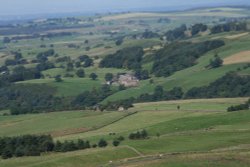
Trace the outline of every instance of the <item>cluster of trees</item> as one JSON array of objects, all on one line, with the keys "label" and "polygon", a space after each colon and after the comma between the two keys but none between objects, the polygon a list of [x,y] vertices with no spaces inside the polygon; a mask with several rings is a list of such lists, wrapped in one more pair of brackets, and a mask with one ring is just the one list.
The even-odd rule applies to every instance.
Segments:
[{"label": "cluster of trees", "polygon": [[21,114],[32,113],[36,113],[49,111],[62,110],[66,108],[67,108],[66,103],[66,102],[62,103],[63,99],[64,98],[55,97],[53,96],[55,91],[55,89],[51,87],[44,85],[38,85],[30,84],[26,85],[18,84],[12,84],[14,85],[7,86],[0,88],[0,109],[3,109],[10,108],[11,114],[16,115]]},{"label": "cluster of trees", "polygon": [[24,135],[26,136],[10,137],[4,137],[0,138],[0,154],[3,159],[12,158],[10,157],[34,156],[38,156],[42,153],[44,152],[48,152],[53,151],[54,147],[54,145],[52,137],[48,135],[42,135],[38,136],[32,135]]},{"label": "cluster of trees", "polygon": [[193,25],[190,29],[191,29],[191,32],[192,36],[196,35],[201,32],[207,31],[208,27],[209,26],[200,23],[198,24]]},{"label": "cluster of trees", "polygon": [[234,106],[230,106],[227,110],[229,112],[238,111],[242,110],[246,110],[250,109],[250,98],[246,103]]},{"label": "cluster of trees", "polygon": [[113,68],[111,67],[118,68],[123,68],[136,70],[141,68],[141,64],[142,58],[144,54],[143,48],[139,47],[133,47],[129,48],[126,48],[118,51],[114,54],[109,55],[104,58],[100,63],[99,66],[102,68],[106,67],[107,68]]},{"label": "cluster of trees", "polygon": [[125,140],[126,139],[122,136],[119,137],[113,140],[112,144],[114,144],[112,145],[116,147],[119,146],[121,142]]},{"label": "cluster of trees", "polygon": [[115,110],[119,110],[120,106],[121,107],[125,110],[129,109],[129,108],[133,107],[133,104],[135,100],[134,98],[130,98],[128,99],[120,100],[111,102],[107,102],[107,104],[101,105],[99,106],[101,111],[106,110],[110,110],[108,111]]},{"label": "cluster of trees", "polygon": [[186,37],[185,33],[187,30],[187,26],[184,24],[182,25],[181,26],[176,28],[172,30],[169,30],[165,35],[167,40],[170,41],[174,41],[180,39],[182,39]]},{"label": "cluster of trees", "polygon": [[13,56],[14,54],[14,59],[6,59],[5,62],[5,66],[12,66],[16,65],[27,64],[27,60],[23,58],[22,54],[19,52],[12,52]]},{"label": "cluster of trees", "polygon": [[[67,140],[63,142],[57,141],[55,143],[50,135],[23,135],[25,136],[9,137],[1,137],[0,140],[0,156],[4,159],[13,158],[11,157],[33,156],[40,156],[42,152],[43,153],[48,152],[67,152],[86,149],[90,148],[101,147],[99,148],[105,147],[109,144],[108,143],[105,139],[100,139],[97,144],[94,144],[91,146],[90,142],[79,139],[76,141],[67,141]],[[123,137],[119,137],[113,141],[113,144],[116,148],[120,143],[120,142],[124,140],[124,138]]]},{"label": "cluster of trees", "polygon": [[133,97],[126,99],[109,102],[108,102],[105,104],[100,105],[99,108],[101,111],[106,110],[119,110],[122,106],[122,109],[126,110],[132,107],[133,107],[133,103],[138,102],[151,102],[169,100],[177,100],[183,98],[184,94],[184,93],[180,87],[176,87],[171,90],[167,91],[164,90],[162,86],[156,86],[156,87],[153,94],[150,94],[146,93],[141,95],[137,98],[133,98]]},{"label": "cluster of trees", "polygon": [[211,40],[213,41],[208,41],[197,43],[182,42],[178,43],[173,43],[162,49],[157,52],[155,57],[154,58],[154,62],[153,66],[152,71],[157,77],[163,76],[166,77],[171,75],[175,72],[189,67],[195,65],[197,59],[205,53],[209,51],[220,47],[224,45],[224,41],[220,40]]},{"label": "cluster of trees", "polygon": [[135,72],[135,77],[140,80],[146,80],[150,78],[148,70],[137,69]]},{"label": "cluster of trees", "polygon": [[[13,72],[5,71],[5,74],[0,76],[0,82],[10,83],[15,82],[28,80],[33,79],[37,79],[41,78],[42,74],[35,68],[26,68],[23,66],[17,66],[11,71]],[[4,68],[7,70],[8,70],[8,68]]]},{"label": "cluster of trees", "polygon": [[39,63],[43,63],[47,61],[48,61],[48,57],[53,56],[55,53],[54,49],[49,49],[49,50],[42,52],[38,53],[36,57],[36,58]]},{"label": "cluster of trees", "polygon": [[207,86],[199,87],[195,87],[191,89],[186,93],[185,97],[188,98],[207,98],[226,97],[245,97],[250,96],[250,76],[242,76],[238,75],[235,73],[229,73],[224,76],[213,82]]},{"label": "cluster of trees", "polygon": [[144,31],[146,32],[143,32],[141,36],[143,37],[141,38],[147,39],[154,38],[158,38],[159,36],[159,34],[153,32],[148,30]]},{"label": "cluster of trees", "polygon": [[148,136],[148,134],[146,130],[144,128],[142,131],[138,131],[133,133],[130,133],[128,138],[132,140],[141,139],[146,139]]},{"label": "cluster of trees", "polygon": [[223,32],[236,31],[246,31],[248,29],[247,24],[246,22],[230,22],[228,23],[217,25],[211,28],[211,33],[214,34]]},{"label": "cluster of trees", "polygon": [[114,93],[113,89],[112,91],[109,85],[104,85],[99,89],[94,89],[91,91],[86,91],[75,97],[71,103],[72,106],[74,106],[74,108],[79,108],[92,107],[98,105],[98,103],[105,99],[107,97]]},{"label": "cluster of trees", "polygon": [[85,141],[81,139],[76,140],[78,141],[66,141],[62,142],[58,141],[54,144],[54,148],[53,151],[58,152],[66,152],[80,150],[91,148],[90,142],[89,141]]},{"label": "cluster of trees", "polygon": [[166,91],[164,90],[162,86],[156,86],[156,87],[153,94],[148,94],[148,93],[140,95],[136,100],[136,102],[152,102],[156,101],[173,100],[177,100],[182,98],[184,94],[182,90],[182,88],[178,87],[173,88],[172,90]]},{"label": "cluster of trees", "polygon": [[83,67],[88,67],[93,66],[93,59],[92,59],[87,55],[83,55],[78,57],[78,61],[76,62],[75,63],[76,68]]}]

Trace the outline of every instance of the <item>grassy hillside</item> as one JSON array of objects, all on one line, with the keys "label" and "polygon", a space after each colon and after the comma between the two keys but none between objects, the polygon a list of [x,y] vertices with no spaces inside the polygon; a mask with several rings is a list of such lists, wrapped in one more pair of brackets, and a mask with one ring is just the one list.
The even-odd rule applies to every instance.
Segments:
[{"label": "grassy hillside", "polygon": [[[241,68],[249,63],[249,60],[242,62],[235,63],[231,64],[226,64],[219,68],[213,69],[209,69],[205,67],[209,65],[210,59],[212,59],[216,52],[221,58],[225,59],[245,51],[250,51],[250,35],[246,34],[234,40],[226,40],[226,45],[216,50],[210,52],[206,54],[199,58],[196,65],[192,67],[179,71],[175,73],[169,77],[165,78],[153,78],[155,84],[150,84],[149,81],[145,81],[141,82],[140,86],[136,88],[132,88],[115,94],[105,99],[104,103],[108,101],[113,101],[118,99],[122,99],[130,97],[137,97],[144,93],[152,93],[156,85],[162,85],[165,89],[169,90],[175,87],[182,87],[186,91],[194,87],[198,87],[208,85],[212,82],[226,74],[228,72],[233,71],[237,71],[237,69]],[[241,73],[249,75],[248,70],[243,71],[239,73]],[[228,36],[225,33],[224,36]],[[224,37],[219,37],[222,38]]]},{"label": "grassy hillside", "polygon": [[51,134],[55,136],[61,136],[66,135],[83,132],[91,130],[96,129],[109,124],[126,116],[128,113],[111,112],[103,113],[98,112],[80,111],[72,111],[68,112],[59,112],[43,114],[35,114],[15,116],[0,116],[0,125],[1,129],[0,136],[10,136],[28,134],[36,134],[47,133]]},{"label": "grassy hillside", "polygon": [[[151,12],[113,14],[93,16],[89,18],[77,17],[80,21],[71,21],[65,18],[61,21],[45,21],[35,23],[34,32],[40,34],[66,32],[71,32],[71,35],[51,37],[37,37],[29,39],[13,40],[9,43],[4,44],[0,40],[0,67],[2,67],[7,59],[14,59],[15,51],[19,51],[27,62],[22,62],[26,68],[35,68],[39,63],[43,66],[49,66],[47,60],[41,60],[36,56],[53,48],[55,53],[47,57],[49,62],[55,66],[41,70],[42,76],[37,79],[20,79],[19,82],[13,81],[13,84],[22,84],[27,85],[24,97],[31,97],[28,102],[19,97],[20,91],[15,89],[5,92],[9,86],[2,88],[2,82],[0,82],[1,92],[8,94],[4,100],[9,103],[0,112],[0,138],[32,134],[30,135],[50,134],[54,140],[63,142],[67,140],[77,141],[79,139],[88,140],[91,146],[95,145],[102,139],[107,140],[108,146],[104,148],[92,148],[79,151],[60,153],[53,152],[45,153],[38,157],[30,157],[14,158],[5,160],[0,157],[0,167],[95,167],[99,166],[108,167],[120,166],[125,167],[135,167],[146,166],[158,167],[209,166],[228,167],[240,166],[245,167],[250,166],[250,110],[245,110],[234,112],[227,112],[228,107],[245,103],[250,97],[205,99],[175,100],[134,104],[134,107],[124,111],[97,111],[83,110],[54,112],[39,110],[40,114],[10,115],[11,109],[31,110],[27,113],[36,113],[30,107],[36,104],[43,109],[39,102],[43,98],[39,99],[40,89],[37,96],[26,96],[31,90],[30,83],[35,88],[46,85],[55,89],[55,93],[50,95],[61,101],[57,103],[51,100],[47,105],[54,111],[58,108],[52,108],[62,102],[72,104],[67,108],[77,108],[92,107],[84,105],[93,101],[95,106],[132,97],[138,97],[142,94],[154,92],[156,86],[160,85],[165,89],[163,93],[176,87],[181,87],[185,93],[193,87],[206,86],[232,71],[240,75],[250,75],[250,35],[249,30],[224,32],[210,35],[210,29],[192,36],[189,27],[196,23],[204,23],[210,28],[215,25],[222,24],[235,19],[241,20],[250,15],[250,9],[244,8],[220,7],[222,8],[207,8],[167,13],[149,13]],[[216,39],[225,41],[225,45],[219,48],[193,58],[195,66],[186,66],[166,77],[155,77],[152,68],[156,57],[159,50],[175,42],[190,42],[197,43]],[[122,49],[136,46],[141,47],[144,52],[142,60],[135,60],[138,66],[130,69],[138,70],[139,66],[149,71],[149,79],[139,81],[139,85],[135,87],[118,87],[116,83],[109,88],[101,87],[106,83],[105,76],[109,72],[115,76],[120,73],[130,73],[136,71],[128,70],[127,60],[123,57],[122,68],[100,68],[99,64],[108,54],[113,54]],[[166,32],[180,26],[182,24],[188,25],[183,38],[179,38],[175,41],[167,40]],[[19,33],[34,26],[33,22],[16,27],[16,32],[11,33],[13,29],[8,32],[0,27],[0,33],[5,31],[7,37],[21,37],[26,35]],[[128,139],[130,134],[144,129],[148,132],[148,138],[135,140]],[[216,54],[224,61],[223,65],[217,68],[209,68],[210,61]],[[85,61],[78,58],[83,55],[88,55],[93,62],[89,67],[84,66]],[[118,147],[113,147],[113,141],[121,136],[125,137]],[[11,77],[19,63],[8,65]],[[86,73],[84,78],[77,77],[76,72],[81,68]],[[96,73],[98,77],[95,81],[88,76],[92,73]],[[55,82],[55,76],[61,75],[63,82]],[[144,37],[142,33],[151,33],[157,36],[149,37]],[[86,90],[92,93],[80,95],[77,100],[75,97]],[[33,73],[25,71],[22,75],[28,74],[32,77]],[[49,29],[41,30],[36,28],[41,26]],[[5,69],[0,72],[0,77],[5,74]],[[53,28],[52,24],[56,24],[60,28]],[[70,63],[75,67],[68,69]],[[245,93],[249,91],[246,85]],[[128,57],[126,52],[124,57]]]},{"label": "grassy hillside", "polygon": [[[98,64],[102,58],[109,54],[114,53],[120,49],[135,46],[143,47],[146,53],[146,58],[167,43],[158,37],[150,38],[144,38],[140,37],[141,33],[145,32],[145,28],[149,31],[156,32],[161,36],[169,30],[184,24],[188,26],[198,23],[203,23],[211,26],[224,23],[223,19],[244,17],[249,15],[249,10],[242,8],[236,8],[225,7],[221,8],[210,8],[198,9],[187,11],[167,13],[131,13],[108,15],[98,17],[93,17],[94,21],[85,21],[94,27],[77,28],[73,27],[68,27],[47,31],[51,33],[60,32],[71,32],[72,35],[60,37],[25,39],[5,44],[6,48],[0,50],[0,64],[3,65],[6,59],[13,59],[12,51],[18,51],[22,53],[23,57],[30,61],[35,59],[38,53],[53,48],[59,57],[68,56],[74,61],[81,55],[89,55],[94,61],[94,66],[89,68],[84,68],[86,74],[86,78],[82,79],[77,78],[75,74],[77,68],[69,72],[64,68],[59,67],[63,64],[57,63],[55,64],[57,68],[41,71],[46,79],[25,81],[24,83],[45,83],[50,86],[57,88],[56,96],[74,96],[84,91],[100,87],[104,82],[104,77],[106,73],[111,73],[115,74],[128,71],[125,69],[103,69],[98,68]],[[118,92],[108,97],[102,102],[103,104],[109,101],[114,101],[131,97],[137,97],[144,93],[152,93],[156,85],[161,85],[167,90],[171,89],[176,86],[181,87],[186,91],[193,87],[204,86],[223,76],[227,72],[236,70],[243,67],[249,60],[240,61],[236,64],[225,64],[223,67],[215,69],[205,69],[216,52],[223,58],[228,58],[243,51],[250,51],[249,45],[250,37],[249,32],[231,32],[209,35],[209,31],[202,34],[185,40],[196,42],[217,39],[222,39],[226,41],[226,45],[216,51],[212,51],[204,55],[197,60],[197,65],[177,72],[171,76],[166,78],[157,78],[151,76],[155,83],[150,84],[148,80],[140,82],[139,87],[133,88]],[[75,78],[65,78],[63,83],[54,83],[52,78],[58,75],[64,76],[70,73]],[[91,72],[97,73],[98,77],[98,81],[91,81],[88,77]],[[147,62],[141,66],[145,69],[151,71],[152,62]],[[116,41],[122,38],[124,42],[120,45],[116,45]],[[24,65],[27,67],[35,67],[36,63],[31,63]],[[50,57],[49,60],[54,63],[57,57]],[[248,69],[240,72],[245,75],[249,74]],[[169,22],[160,22],[162,18],[169,19]],[[9,37],[22,35],[13,34]],[[67,21],[64,25],[71,25]],[[42,25],[47,24],[45,21]],[[85,43],[86,39],[89,42]]]},{"label": "grassy hillside", "polygon": [[[249,125],[250,111],[244,111],[229,113],[224,110],[229,106],[243,103],[248,98],[234,98],[230,99],[210,99],[175,101],[137,104],[131,111],[140,111],[128,116],[126,112],[111,112],[105,113],[77,111],[34,115],[12,116],[1,116],[0,126],[5,130],[1,132],[1,136],[7,135],[9,136],[29,133],[34,134],[54,131],[63,132],[54,139],[63,141],[67,139],[89,139],[92,145],[101,138],[105,138],[109,142],[109,147],[102,149],[93,149],[64,153],[52,153],[43,155],[40,157],[33,157],[15,158],[7,160],[0,160],[0,166],[24,166],[28,164],[31,166],[61,166],[65,167],[78,166],[98,166],[102,165],[131,166],[142,166],[146,165],[151,166],[175,166],[188,165],[227,166],[233,166],[236,162],[245,166],[250,165],[248,161],[250,145]],[[130,140],[127,138],[128,134],[141,129],[146,129],[149,134],[149,138],[144,140]],[[111,144],[114,138],[123,135],[125,139],[118,148],[113,148]],[[74,130],[80,129],[79,127],[89,128],[90,131],[83,132]],[[175,109],[177,105],[181,106],[180,110]],[[117,134],[114,136],[109,136],[111,132]],[[231,157],[232,159],[222,160],[226,157]],[[213,158],[214,162],[210,162]],[[240,159],[239,154],[242,156]],[[156,134],[159,134],[158,138]]]}]

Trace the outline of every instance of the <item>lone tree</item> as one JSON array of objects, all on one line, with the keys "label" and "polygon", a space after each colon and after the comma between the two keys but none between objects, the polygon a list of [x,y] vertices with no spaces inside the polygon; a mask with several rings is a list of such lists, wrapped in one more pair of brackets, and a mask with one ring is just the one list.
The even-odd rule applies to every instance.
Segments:
[{"label": "lone tree", "polygon": [[105,147],[109,144],[103,139],[100,139],[99,143],[98,141],[98,146],[101,147]]},{"label": "lone tree", "polygon": [[118,47],[119,46],[123,43],[123,39],[121,38],[122,39],[118,39],[115,43]]},{"label": "lone tree", "polygon": [[98,77],[98,75],[94,73],[91,73],[89,77],[93,80],[96,80]]},{"label": "lone tree", "polygon": [[4,37],[3,39],[3,43],[10,43],[11,41],[12,40],[8,37]]},{"label": "lone tree", "polygon": [[74,68],[74,64],[72,62],[68,62],[70,63],[67,63],[67,71],[72,71]]},{"label": "lone tree", "polygon": [[218,68],[218,67],[222,66],[223,62],[223,61],[217,54],[213,57],[215,57],[214,60],[210,60],[210,67],[214,68]]},{"label": "lone tree", "polygon": [[113,74],[111,73],[107,73],[105,76],[105,80],[108,82],[112,81],[113,79]]},{"label": "lone tree", "polygon": [[76,75],[81,78],[84,78],[85,77],[85,73],[83,69],[79,69],[78,71],[77,69]]},{"label": "lone tree", "polygon": [[116,147],[119,146],[120,142],[121,141],[115,140],[114,140],[112,144],[114,144],[112,145]]}]

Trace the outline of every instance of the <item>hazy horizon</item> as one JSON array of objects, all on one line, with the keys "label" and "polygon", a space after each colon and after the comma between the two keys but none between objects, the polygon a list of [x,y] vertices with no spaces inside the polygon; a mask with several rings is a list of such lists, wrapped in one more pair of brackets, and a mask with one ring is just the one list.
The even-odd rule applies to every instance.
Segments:
[{"label": "hazy horizon", "polygon": [[150,9],[159,8],[165,9],[178,8],[184,8],[199,7],[219,5],[250,5],[250,2],[247,0],[238,0],[236,3],[235,0],[211,0],[207,1],[195,0],[185,0],[187,1],[179,0],[42,0],[44,1],[36,0],[0,0],[1,3],[0,8],[0,16],[11,15],[25,15],[44,14],[67,13],[75,13],[98,12],[116,12],[128,10]]}]

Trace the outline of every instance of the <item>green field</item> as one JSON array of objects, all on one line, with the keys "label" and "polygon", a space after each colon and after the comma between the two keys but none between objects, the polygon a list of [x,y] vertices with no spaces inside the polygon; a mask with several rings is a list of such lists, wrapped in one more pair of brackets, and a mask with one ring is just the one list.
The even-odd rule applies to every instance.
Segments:
[{"label": "green field", "polygon": [[[77,166],[93,166],[118,164],[117,166],[131,166],[136,165],[141,166],[145,164],[147,166],[177,166],[197,164],[210,166],[214,165],[223,167],[229,165],[233,166],[237,162],[245,166],[249,165],[249,161],[246,161],[249,156],[250,144],[250,111],[243,111],[230,113],[225,111],[227,107],[245,102],[248,98],[232,98],[230,99],[208,99],[188,100],[161,102],[136,104],[129,112],[101,112],[82,111],[60,112],[41,114],[32,114],[17,116],[0,116],[0,125],[1,131],[0,136],[12,136],[24,134],[34,134],[49,133],[55,136],[55,140],[72,140],[81,138],[89,140],[92,144],[96,142],[101,138],[105,138],[109,143],[110,146],[104,149],[92,149],[74,152],[45,154],[40,157],[15,158],[7,160],[0,160],[0,166],[25,166],[28,164],[35,167],[60,166],[66,167]],[[130,140],[126,137],[130,133],[141,129],[146,129],[149,134],[149,139],[141,140]],[[112,140],[121,135],[126,138],[117,149],[111,146]],[[219,161],[228,156],[233,158],[231,160]],[[238,154],[242,155],[245,159],[239,159]],[[180,110],[175,109],[177,105],[181,106]],[[117,134],[114,136],[109,136],[111,132]],[[193,161],[194,156],[198,158]],[[214,162],[209,161],[216,158]],[[226,151],[231,149],[233,152]],[[158,158],[161,153],[162,157]],[[156,134],[160,134],[158,138]]]},{"label": "green field", "polygon": [[69,133],[77,133],[95,129],[97,129],[111,123],[124,117],[128,114],[127,113],[109,112],[105,113],[85,111],[71,111],[67,112],[60,112],[41,114],[34,114],[15,116],[0,116],[0,127],[1,129],[0,136],[9,136],[29,134],[36,134],[47,133],[54,134],[57,136],[65,135]]}]

